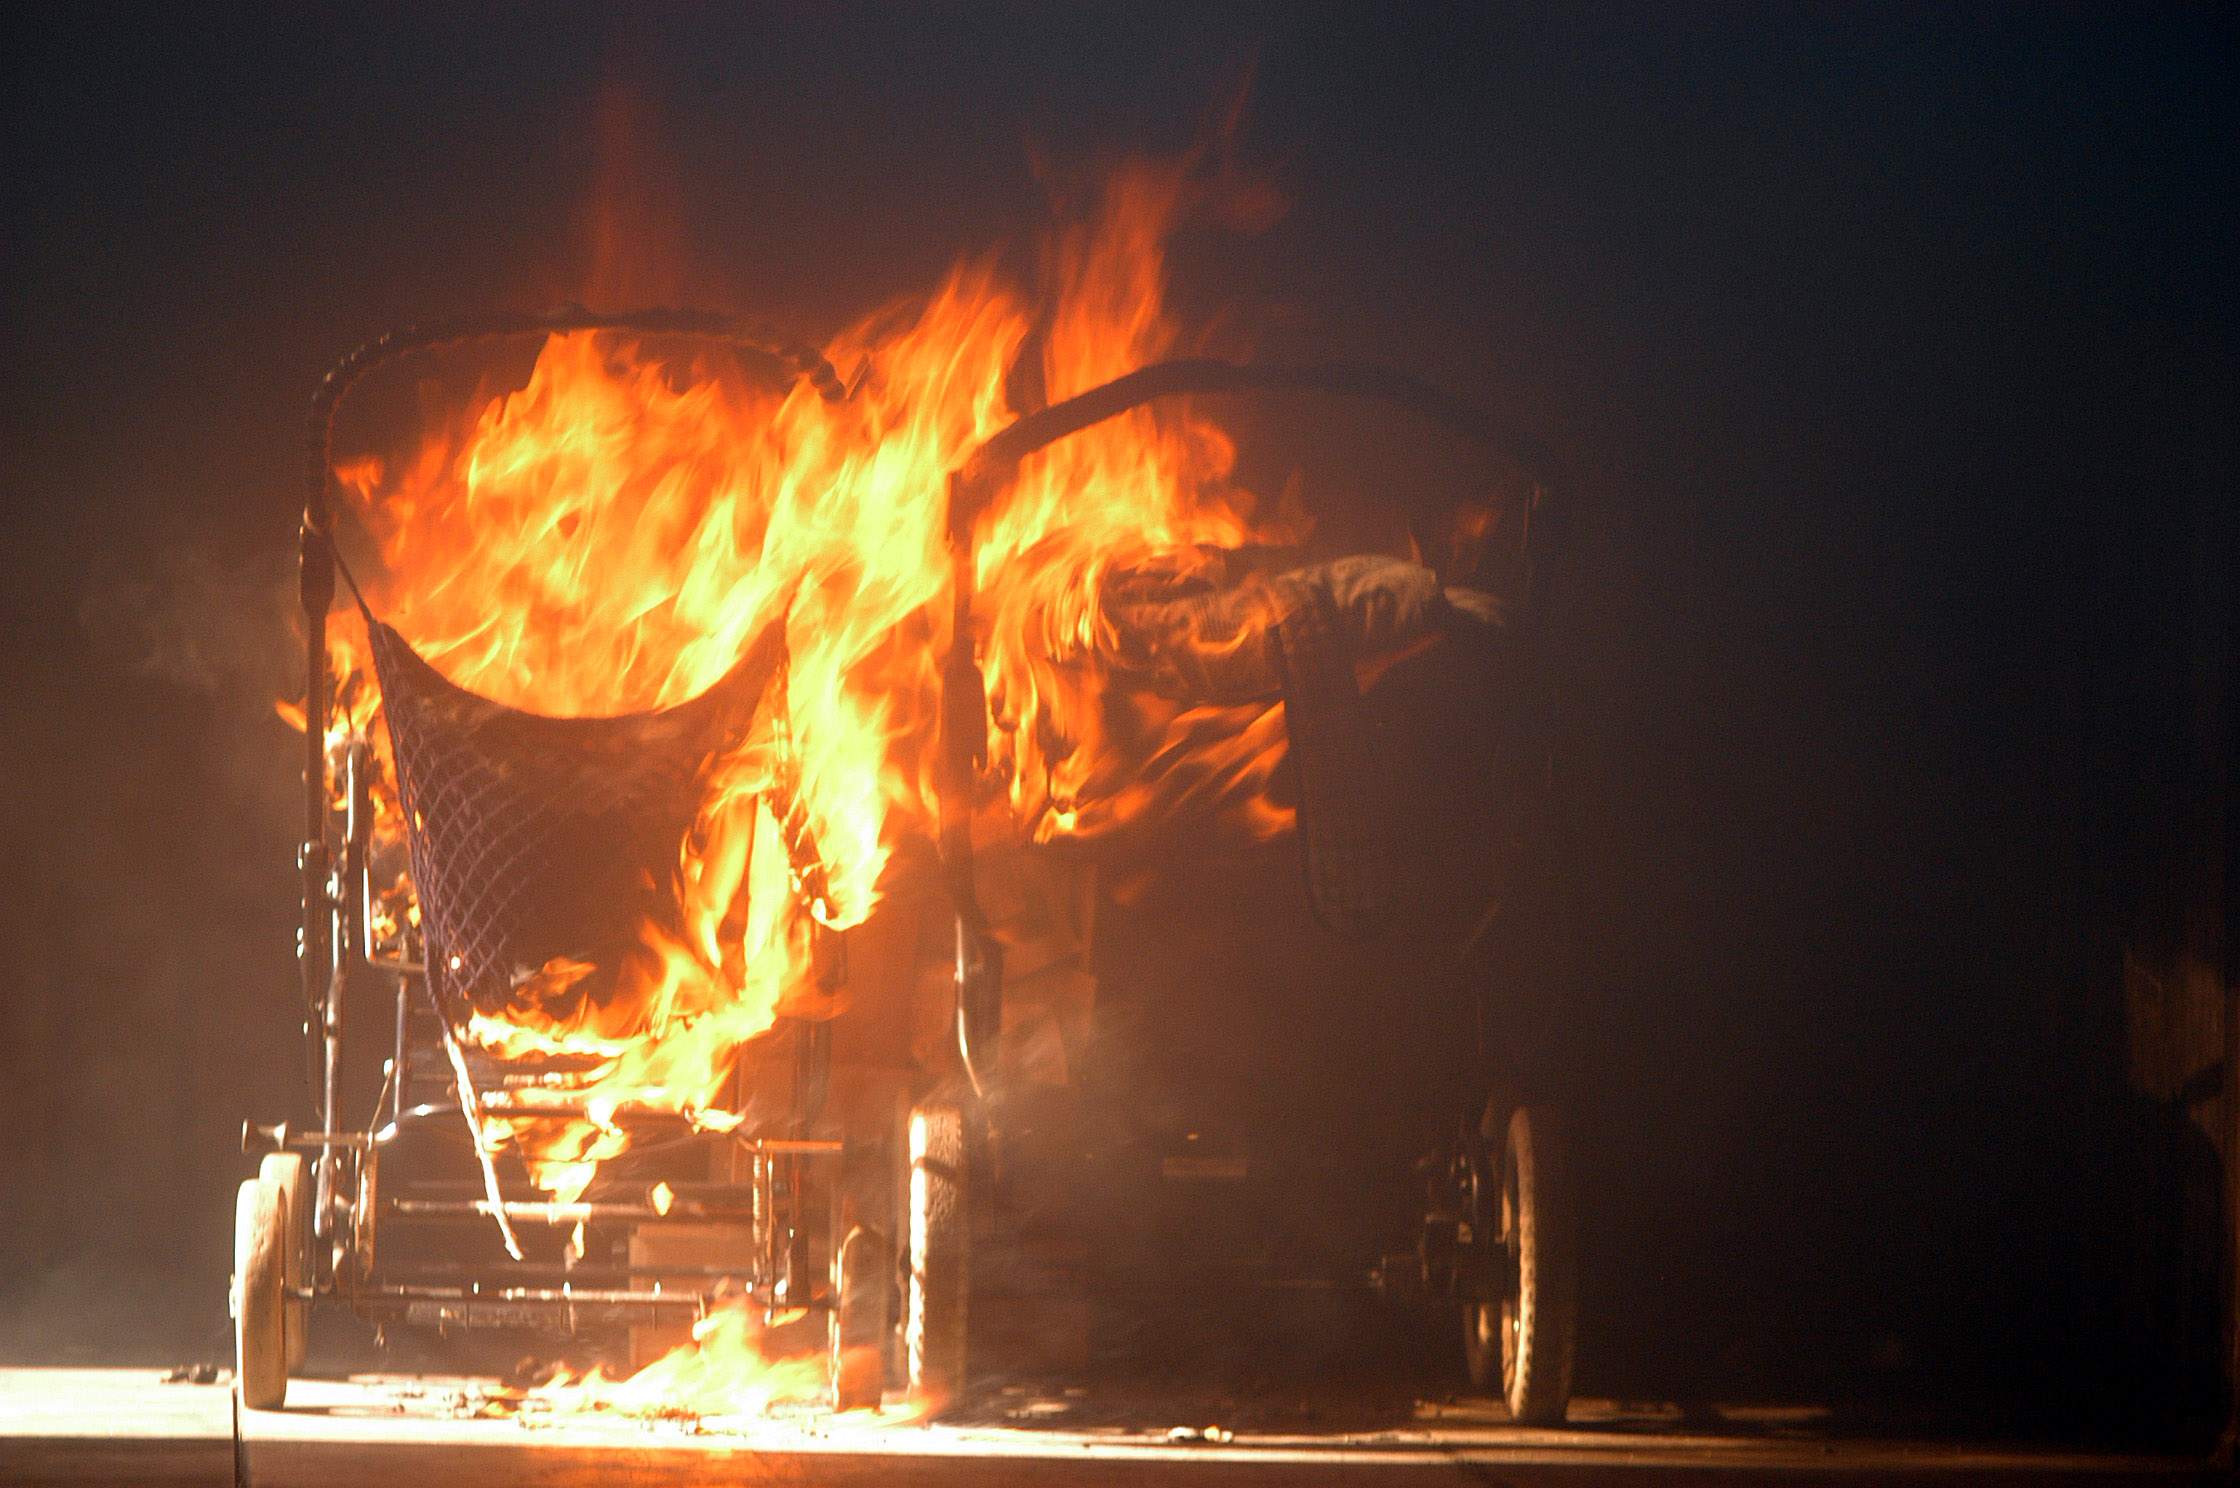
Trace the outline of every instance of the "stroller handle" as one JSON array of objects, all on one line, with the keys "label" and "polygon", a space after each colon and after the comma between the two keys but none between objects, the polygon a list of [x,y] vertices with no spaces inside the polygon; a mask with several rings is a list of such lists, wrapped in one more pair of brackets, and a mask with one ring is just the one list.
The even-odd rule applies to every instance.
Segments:
[{"label": "stroller handle", "polygon": [[[335,902],[328,834],[328,771],[325,743],[329,696],[325,623],[334,598],[337,562],[331,532],[332,429],[349,389],[371,370],[410,354],[468,342],[584,331],[614,331],[718,340],[764,353],[812,384],[828,402],[844,401],[848,392],[828,360],[812,346],[758,324],[715,312],[658,308],[616,313],[595,312],[574,304],[540,313],[502,312],[408,327],[363,343],[331,368],[314,393],[309,414],[305,496],[300,539],[299,597],[305,620],[306,672],[305,723],[305,835],[299,852],[304,916],[299,952],[304,998],[314,1021],[332,1023],[343,966],[332,924]],[[327,1126],[332,1130],[334,1095],[327,1093]]]}]

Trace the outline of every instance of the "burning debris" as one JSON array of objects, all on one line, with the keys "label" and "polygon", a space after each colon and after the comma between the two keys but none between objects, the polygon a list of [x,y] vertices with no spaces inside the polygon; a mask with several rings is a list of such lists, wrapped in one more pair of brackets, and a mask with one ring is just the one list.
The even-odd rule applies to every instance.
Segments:
[{"label": "burning debris", "polygon": [[822,1352],[785,1354],[769,1346],[770,1331],[755,1310],[735,1304],[712,1313],[694,1325],[691,1340],[629,1377],[616,1380],[598,1366],[578,1376],[565,1370],[528,1390],[520,1404],[525,1423],[540,1414],[600,1411],[648,1419],[690,1419],[696,1422],[764,1416],[783,1406],[820,1410],[830,1408],[832,1382]]}]

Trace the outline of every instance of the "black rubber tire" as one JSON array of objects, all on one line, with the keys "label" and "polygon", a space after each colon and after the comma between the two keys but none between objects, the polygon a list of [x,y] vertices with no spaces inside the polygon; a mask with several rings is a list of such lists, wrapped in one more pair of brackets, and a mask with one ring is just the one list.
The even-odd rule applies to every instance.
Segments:
[{"label": "black rubber tire", "polygon": [[[284,1244],[283,1273],[285,1286],[289,1294],[308,1284],[312,1269],[311,1176],[303,1154],[290,1152],[265,1155],[260,1166],[260,1179],[275,1185],[281,1194]],[[291,1377],[301,1372],[307,1355],[309,1304],[289,1297],[283,1306],[286,1371]]]},{"label": "black rubber tire", "polygon": [[1516,1423],[1541,1427],[1560,1423],[1567,1412],[1574,1372],[1577,1311],[1576,1225],[1565,1136],[1560,1118],[1546,1106],[1518,1106],[1503,1122],[1492,1106],[1485,1119],[1485,1139],[1501,1142],[1502,1233],[1509,1249],[1515,1286],[1508,1298],[1468,1305],[1463,1312],[1465,1352],[1473,1382],[1485,1388],[1498,1384]]},{"label": "black rubber tire", "polygon": [[912,1111],[909,1128],[910,1262],[905,1344],[912,1393],[934,1413],[958,1399],[965,1383],[969,1252],[965,1137],[962,1113],[953,1105],[927,1104]]},{"label": "black rubber tire", "polygon": [[276,1185],[260,1178],[244,1181],[237,1196],[233,1300],[236,1352],[235,1381],[242,1407],[255,1410],[277,1410],[284,1406],[288,1388],[284,1312],[285,1241],[282,1194]]}]

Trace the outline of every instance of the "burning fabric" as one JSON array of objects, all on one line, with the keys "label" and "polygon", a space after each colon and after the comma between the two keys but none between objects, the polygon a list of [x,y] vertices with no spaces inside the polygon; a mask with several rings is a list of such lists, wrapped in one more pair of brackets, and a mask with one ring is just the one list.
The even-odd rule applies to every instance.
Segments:
[{"label": "burning fabric", "polygon": [[[565,1387],[613,1409],[653,1400],[765,1401],[802,1385],[763,1356],[772,1319],[835,1308],[833,1359],[871,1359],[869,1385],[835,1384],[841,1403],[877,1402],[895,1186],[881,1175],[812,1179],[801,1162],[847,1158],[854,1146],[811,1136],[830,1098],[846,1131],[910,1121],[911,1382],[953,1380],[961,1364],[963,1264],[927,1235],[960,1224],[958,1087],[982,1088],[999,1044],[1019,1046],[1012,1073],[1061,1081],[1095,987],[1087,956],[1097,846],[1178,826],[1260,842],[1297,828],[1316,914],[1340,933],[1373,934],[1392,908],[1387,806],[1360,695],[1388,665],[1447,637],[1499,627],[1497,604],[1400,558],[1307,559],[1301,518],[1257,513],[1225,433],[1179,395],[1284,387],[1384,397],[1483,440],[1485,421],[1414,382],[1352,368],[1264,368],[1186,357],[1162,305],[1164,238],[1198,191],[1184,167],[1137,164],[1114,175],[1093,212],[1051,240],[1042,294],[1023,296],[986,264],[961,267],[928,300],[889,307],[815,350],[687,312],[507,318],[375,344],[338,370],[317,403],[318,477],[305,531],[306,613],[336,686],[315,764],[307,878],[306,986],[328,1032],[320,1204],[335,1193],[340,989],[360,962],[399,978],[389,1135],[406,1120],[410,986],[420,978],[482,1173],[483,1200],[376,1197],[377,1133],[355,1149],[354,1243],[327,1264],[367,1285],[373,1216],[489,1216],[518,1266],[556,1268],[568,1287],[518,1302],[576,1309],[589,1225],[621,1224],[634,1287],[612,1300],[670,1317],[642,1334],[689,1349],[625,1388],[597,1376]],[[327,520],[328,429],[345,390],[369,366],[464,339],[539,336],[525,379],[416,438],[333,467],[359,522],[352,533]],[[650,1116],[720,1140],[698,1167],[631,1190],[591,1187]],[[402,1286],[386,1294],[403,1316],[469,1317],[477,1305]],[[512,1219],[575,1227],[562,1255],[527,1258]],[[701,1247],[673,1294],[657,1283],[681,1252],[642,1240],[657,1221]],[[349,823],[342,871],[364,902],[327,887],[325,832],[337,813]],[[317,578],[341,560],[357,608],[330,621]],[[498,1159],[518,1157],[543,1200],[508,1198]],[[830,1023],[853,1011],[852,1063],[834,1064]],[[676,1303],[702,1309],[697,1342],[677,1332]]]},{"label": "burning fabric", "polygon": [[563,1021],[584,998],[601,1005],[615,995],[642,924],[675,938],[684,930],[667,879],[700,808],[705,772],[746,735],[778,664],[774,631],[708,692],[673,710],[592,718],[550,718],[494,704],[446,681],[387,626],[371,620],[368,631],[405,810],[425,939],[442,950],[437,975],[450,996],[490,1015],[520,1005]]},{"label": "burning fabric", "polygon": [[399,786],[385,837],[407,840],[417,914],[439,1000],[491,1050],[589,1055],[581,1089],[714,1108],[737,1046],[784,1012],[836,1008],[817,974],[816,937],[864,922],[899,840],[932,836],[941,817],[943,665],[965,633],[986,697],[967,786],[980,836],[1023,843],[1082,841],[1185,813],[1261,838],[1292,825],[1269,791],[1286,749],[1313,738],[1299,787],[1314,820],[1308,850],[1318,909],[1339,929],[1373,930],[1384,905],[1366,760],[1350,714],[1358,667],[1494,617],[1483,598],[1444,591],[1425,568],[1371,557],[1270,573],[1265,558],[1298,535],[1230,482],[1232,444],[1204,416],[1129,406],[1016,459],[955,550],[949,474],[1004,430],[1022,356],[1059,404],[1168,355],[1180,334],[1161,311],[1162,239],[1194,189],[1182,168],[1139,164],[1113,178],[1096,215],[1057,237],[1047,309],[1017,295],[985,267],[963,267],[925,304],[887,310],[792,366],[771,354],[583,332],[551,334],[524,388],[486,401],[395,464],[368,457],[342,469],[378,551],[367,559],[367,632],[337,631],[338,695],[382,710]]}]

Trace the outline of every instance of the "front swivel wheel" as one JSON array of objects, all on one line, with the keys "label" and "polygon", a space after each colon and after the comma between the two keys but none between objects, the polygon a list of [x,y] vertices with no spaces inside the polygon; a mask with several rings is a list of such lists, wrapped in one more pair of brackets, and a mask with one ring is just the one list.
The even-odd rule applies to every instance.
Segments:
[{"label": "front swivel wheel", "polygon": [[236,1350],[236,1385],[242,1407],[255,1410],[278,1410],[286,1403],[288,1367],[285,1315],[286,1229],[285,1197],[279,1184],[265,1178],[245,1180],[237,1196],[234,1281],[232,1297]]},{"label": "front swivel wheel", "polygon": [[1524,1106],[1506,1115],[1489,1105],[1481,1130],[1488,1147],[1501,1142],[1499,1240],[1505,1262],[1499,1298],[1466,1303],[1463,1316],[1465,1353],[1471,1380],[1481,1387],[1499,1386],[1515,1422],[1537,1426],[1561,1423],[1568,1408],[1574,1365],[1577,1297],[1576,1232],[1565,1139],[1560,1120],[1546,1107]]}]

